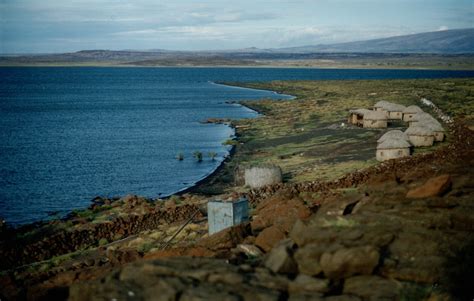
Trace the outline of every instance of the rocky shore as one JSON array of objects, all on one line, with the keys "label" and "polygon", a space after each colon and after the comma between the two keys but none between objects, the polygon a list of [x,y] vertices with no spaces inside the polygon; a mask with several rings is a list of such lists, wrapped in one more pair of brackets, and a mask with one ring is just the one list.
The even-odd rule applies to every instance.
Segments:
[{"label": "rocky shore", "polygon": [[[298,300],[469,300],[473,298],[470,283],[473,278],[474,226],[474,181],[472,174],[474,159],[474,134],[469,119],[457,118],[450,128],[448,144],[402,159],[388,161],[346,173],[338,178],[307,181],[291,181],[258,189],[229,189],[232,182],[227,182],[218,198],[246,196],[250,200],[251,221],[208,236],[205,208],[209,196],[194,193],[175,196],[159,203],[135,196],[128,196],[117,200],[97,199],[87,211],[77,213],[69,219],[15,230],[2,229],[0,247],[0,300]],[[225,166],[207,186],[211,185],[232,168]]]}]

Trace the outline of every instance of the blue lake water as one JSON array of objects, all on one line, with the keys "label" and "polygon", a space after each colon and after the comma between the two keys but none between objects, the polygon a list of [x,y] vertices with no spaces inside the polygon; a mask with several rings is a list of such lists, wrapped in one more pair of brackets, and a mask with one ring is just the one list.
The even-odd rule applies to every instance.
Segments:
[{"label": "blue lake water", "polygon": [[[230,87],[212,84],[216,81],[241,81],[359,79],[474,77],[474,71],[384,70],[279,69],[261,68],[41,68],[0,68],[0,216],[12,224],[22,224],[48,218],[49,212],[65,213],[73,209],[87,207],[95,196],[122,196],[126,194],[136,194],[154,198],[170,194],[190,186],[213,171],[228,153],[228,148],[221,144],[234,134],[231,129],[224,125],[202,124],[199,122],[212,117],[227,118],[255,118],[256,113],[246,108],[225,102],[247,99],[288,97],[271,92]],[[192,157],[194,150],[204,153],[204,162],[198,163]],[[218,155],[214,162],[206,155],[215,151]],[[186,159],[178,161],[175,157],[181,151]]]}]

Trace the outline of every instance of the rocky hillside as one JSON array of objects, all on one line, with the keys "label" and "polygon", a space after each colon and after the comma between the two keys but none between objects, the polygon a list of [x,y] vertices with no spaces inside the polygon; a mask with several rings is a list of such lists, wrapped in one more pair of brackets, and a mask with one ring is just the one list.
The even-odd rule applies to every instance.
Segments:
[{"label": "rocky hillside", "polygon": [[92,255],[76,257],[57,266],[37,270],[13,269],[2,273],[2,299],[36,299],[40,297],[75,300],[93,299],[162,300],[270,300],[446,300],[465,297],[471,293],[467,280],[472,278],[472,255],[474,238],[473,193],[474,181],[472,177],[474,134],[467,127],[457,124],[450,133],[456,139],[450,144],[433,152],[398,161],[394,161],[326,183],[286,184],[255,191],[249,194],[254,208],[251,222],[208,236],[199,230],[199,226],[194,226],[186,233],[194,233],[193,239],[162,248],[148,249],[135,247],[144,240],[133,237],[124,245],[105,245]]}]

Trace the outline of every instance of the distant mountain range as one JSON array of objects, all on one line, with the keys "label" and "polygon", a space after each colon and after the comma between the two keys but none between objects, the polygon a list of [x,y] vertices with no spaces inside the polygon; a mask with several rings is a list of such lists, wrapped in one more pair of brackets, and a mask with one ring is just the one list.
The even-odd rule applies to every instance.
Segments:
[{"label": "distant mountain range", "polygon": [[324,45],[317,45],[277,49],[276,52],[299,53],[330,52],[342,53],[346,52],[367,53],[461,53],[474,53],[474,27],[467,29],[459,29],[431,32],[385,38],[362,41]]},{"label": "distant mountain range", "polygon": [[450,60],[453,56],[460,57],[463,65],[473,66],[474,50],[474,28],[468,28],[415,34],[363,41],[324,45],[314,45],[298,47],[266,49],[250,48],[230,50],[186,51],[177,51],[157,49],[151,50],[122,50],[118,51],[106,50],[86,50],[70,53],[23,55],[0,55],[0,65],[8,66],[13,65],[126,65],[149,66],[219,66],[231,65],[252,66],[281,64],[285,61],[301,62],[305,60],[324,60],[330,62],[337,61],[346,63],[351,60],[358,64],[366,65],[370,63],[383,64],[391,64],[396,61],[398,65],[400,60],[404,60],[409,56],[411,66],[415,66],[422,60],[429,61],[428,65],[435,61],[452,66]]}]

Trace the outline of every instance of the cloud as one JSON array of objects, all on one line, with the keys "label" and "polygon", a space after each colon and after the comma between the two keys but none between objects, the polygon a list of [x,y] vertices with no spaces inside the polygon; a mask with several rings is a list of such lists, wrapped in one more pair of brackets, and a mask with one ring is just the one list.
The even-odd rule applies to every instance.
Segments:
[{"label": "cloud", "polygon": [[442,25],[444,26],[440,26],[437,30],[438,31],[445,31],[449,29],[448,26]]},{"label": "cloud", "polygon": [[225,32],[216,27],[208,26],[170,26],[168,27],[163,27],[156,29],[147,29],[118,32],[111,34],[112,36],[125,37],[146,38],[146,39],[163,37],[175,39],[199,39],[222,38],[227,34]]}]

